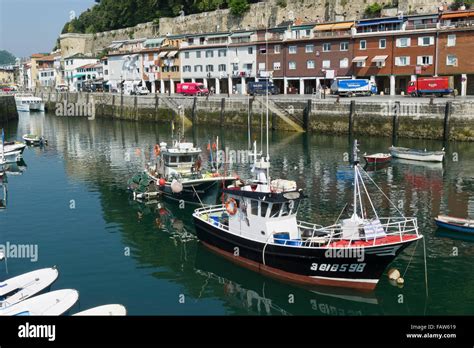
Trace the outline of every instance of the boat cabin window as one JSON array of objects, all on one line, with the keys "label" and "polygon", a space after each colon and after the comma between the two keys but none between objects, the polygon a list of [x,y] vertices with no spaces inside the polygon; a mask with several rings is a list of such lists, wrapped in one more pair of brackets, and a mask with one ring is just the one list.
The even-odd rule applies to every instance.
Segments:
[{"label": "boat cabin window", "polygon": [[272,218],[274,217],[278,217],[280,213],[281,207],[281,203],[273,203],[271,209],[270,217]]},{"label": "boat cabin window", "polygon": [[256,200],[251,200],[249,201],[250,205],[250,211],[252,215],[258,215],[258,206],[259,202]]},{"label": "boat cabin window", "polygon": [[265,217],[266,217],[267,212],[269,204],[270,203],[264,202],[260,202],[261,205],[260,216]]},{"label": "boat cabin window", "polygon": [[193,161],[193,160],[192,156],[188,155],[184,156],[180,156],[179,158],[179,162],[182,163],[188,163]]},{"label": "boat cabin window", "polygon": [[285,216],[289,215],[290,211],[289,203],[286,202],[282,204],[281,215],[281,216]]},{"label": "boat cabin window", "polygon": [[289,206],[291,209],[291,214],[296,214],[299,206],[300,202],[299,200],[294,200],[289,202]]}]

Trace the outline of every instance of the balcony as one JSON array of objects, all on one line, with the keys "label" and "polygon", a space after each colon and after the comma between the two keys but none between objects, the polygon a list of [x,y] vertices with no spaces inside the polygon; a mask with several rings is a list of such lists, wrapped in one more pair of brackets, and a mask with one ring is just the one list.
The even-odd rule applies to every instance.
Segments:
[{"label": "balcony", "polygon": [[351,35],[351,31],[315,31],[314,33],[314,37],[317,38],[341,38],[350,37]]}]

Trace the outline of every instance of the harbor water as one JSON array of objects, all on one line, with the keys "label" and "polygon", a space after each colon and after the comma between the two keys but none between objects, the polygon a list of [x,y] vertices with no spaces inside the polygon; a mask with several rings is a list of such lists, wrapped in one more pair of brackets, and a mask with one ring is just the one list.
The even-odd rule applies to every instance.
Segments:
[{"label": "harbor water", "polygon": [[[196,205],[165,202],[144,205],[133,201],[127,189],[127,180],[154,159],[153,146],[160,142],[171,142],[171,125],[73,117],[57,117],[53,114],[27,113],[5,125],[6,140],[20,140],[23,133],[42,134],[48,139],[48,146],[25,149],[21,176],[16,165],[8,175],[8,208],[0,212],[0,245],[37,245],[37,260],[12,256],[0,265],[0,280],[42,267],[57,266],[61,275],[51,289],[74,288],[80,292],[79,310],[107,303],[125,304],[130,315],[400,315],[471,315],[474,307],[474,237],[438,230],[432,219],[439,214],[474,218],[474,149],[470,143],[444,143],[430,140],[398,139],[398,146],[438,150],[446,146],[446,159],[441,165],[393,160],[388,166],[367,173],[406,216],[416,216],[424,240],[406,249],[391,266],[399,269],[405,280],[404,287],[393,286],[384,274],[375,292],[368,293],[322,287],[308,289],[271,279],[235,265],[204,248],[195,237],[191,214]],[[299,219],[325,225],[332,224],[352,197],[352,171],[349,164],[349,139],[345,136],[331,136],[270,131],[271,175],[296,181],[307,196],[299,210]],[[218,136],[223,147],[235,151],[248,149],[247,130],[199,126],[185,131],[187,140],[193,141],[203,149]],[[392,138],[365,137],[359,140],[361,153],[385,152],[392,143]],[[372,187],[373,199],[382,216],[394,215],[397,211]],[[248,163],[227,165],[227,171],[248,179],[251,175]],[[260,130],[251,134],[260,146]]]}]

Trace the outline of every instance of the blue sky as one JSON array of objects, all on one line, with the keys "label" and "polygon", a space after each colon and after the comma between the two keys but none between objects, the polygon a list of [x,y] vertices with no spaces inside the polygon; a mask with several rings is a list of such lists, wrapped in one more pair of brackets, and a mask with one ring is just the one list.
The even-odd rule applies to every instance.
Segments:
[{"label": "blue sky", "polygon": [[77,16],[88,8],[94,5],[94,0],[0,0],[0,50],[6,49],[11,52],[16,56],[29,56],[33,53],[44,52],[50,52],[54,46],[57,39],[64,25],[69,19],[71,11],[74,11]]}]

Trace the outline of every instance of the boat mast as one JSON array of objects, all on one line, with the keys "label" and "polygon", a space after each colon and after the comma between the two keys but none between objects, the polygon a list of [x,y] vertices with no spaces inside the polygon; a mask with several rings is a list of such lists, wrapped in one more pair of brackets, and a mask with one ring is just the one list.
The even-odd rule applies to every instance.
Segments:
[{"label": "boat mast", "polygon": [[[269,89],[268,91],[269,83],[269,79],[268,58],[268,24],[267,22],[265,34],[266,49],[266,53],[265,57],[266,61],[265,65],[267,78],[266,89],[266,161],[268,162],[270,161],[269,148]],[[267,166],[267,182],[270,183],[270,177],[269,166]]]},{"label": "boat mast", "polygon": [[358,161],[358,144],[357,140],[354,140],[353,151],[353,156],[354,176],[354,194],[353,199],[354,213],[354,217],[358,216],[357,215],[357,198],[359,193],[358,190],[359,188],[357,171]]}]

